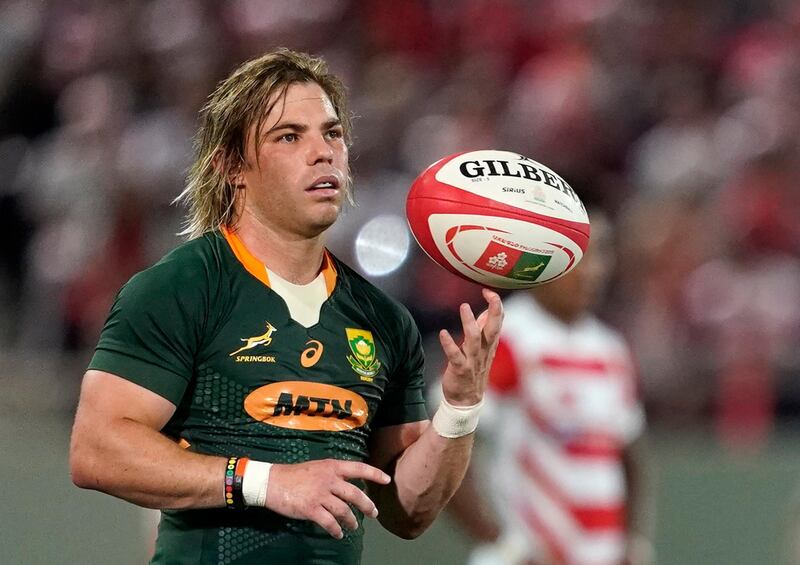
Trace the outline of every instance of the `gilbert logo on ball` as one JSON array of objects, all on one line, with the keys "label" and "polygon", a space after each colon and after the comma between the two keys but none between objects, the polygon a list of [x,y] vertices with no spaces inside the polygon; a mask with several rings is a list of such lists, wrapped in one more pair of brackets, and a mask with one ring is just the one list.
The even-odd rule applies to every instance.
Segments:
[{"label": "gilbert logo on ball", "polygon": [[590,230],[589,221],[584,205],[569,184],[551,169],[529,158],[512,152],[493,150],[480,150],[452,155],[439,160],[422,172],[412,185],[407,198],[406,211],[410,228],[420,246],[435,261],[457,275],[486,286],[508,289],[528,288],[551,281],[570,271],[581,259],[589,241]]}]

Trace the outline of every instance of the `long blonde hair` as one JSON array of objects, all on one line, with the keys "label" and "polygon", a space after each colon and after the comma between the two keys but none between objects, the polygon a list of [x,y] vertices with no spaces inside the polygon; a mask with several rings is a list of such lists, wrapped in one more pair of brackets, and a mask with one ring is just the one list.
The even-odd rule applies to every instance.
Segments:
[{"label": "long blonde hair", "polygon": [[[191,239],[198,237],[209,231],[232,225],[236,222],[235,198],[237,189],[230,180],[244,165],[249,132],[254,124],[256,128],[254,140],[257,148],[260,143],[263,120],[283,97],[291,83],[306,82],[317,83],[329,97],[343,128],[345,143],[351,144],[351,119],[347,109],[345,89],[341,81],[328,71],[327,65],[322,59],[303,53],[281,48],[243,64],[217,86],[200,112],[200,126],[194,140],[195,161],[188,174],[186,187],[174,201],[186,204],[189,210],[181,235]],[[347,196],[350,201],[350,179],[345,186]]]}]

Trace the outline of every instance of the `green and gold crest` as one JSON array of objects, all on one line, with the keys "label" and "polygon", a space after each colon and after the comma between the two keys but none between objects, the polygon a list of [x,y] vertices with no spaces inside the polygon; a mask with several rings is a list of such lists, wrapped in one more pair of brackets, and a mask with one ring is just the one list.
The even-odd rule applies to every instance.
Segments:
[{"label": "green and gold crest", "polygon": [[376,350],[374,340],[371,332],[366,330],[350,328],[345,328],[349,346],[353,355],[348,355],[347,359],[354,371],[366,380],[371,380],[377,373],[381,365],[380,361],[376,357]]}]

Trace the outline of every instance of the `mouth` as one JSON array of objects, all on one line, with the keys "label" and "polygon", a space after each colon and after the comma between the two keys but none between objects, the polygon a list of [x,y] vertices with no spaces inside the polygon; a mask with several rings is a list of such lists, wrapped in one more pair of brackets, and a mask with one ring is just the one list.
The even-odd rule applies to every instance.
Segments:
[{"label": "mouth", "polygon": [[318,177],[306,190],[306,192],[323,197],[332,197],[338,194],[340,186],[340,182],[338,178],[331,175]]}]

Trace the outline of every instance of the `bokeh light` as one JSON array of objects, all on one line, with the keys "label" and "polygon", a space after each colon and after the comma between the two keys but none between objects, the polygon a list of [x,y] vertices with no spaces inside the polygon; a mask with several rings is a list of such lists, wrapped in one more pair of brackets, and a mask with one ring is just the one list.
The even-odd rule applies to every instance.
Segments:
[{"label": "bokeh light", "polygon": [[355,242],[356,259],[363,272],[369,276],[385,276],[395,271],[403,265],[409,255],[410,237],[405,219],[397,215],[380,215],[367,222],[358,233]]}]

